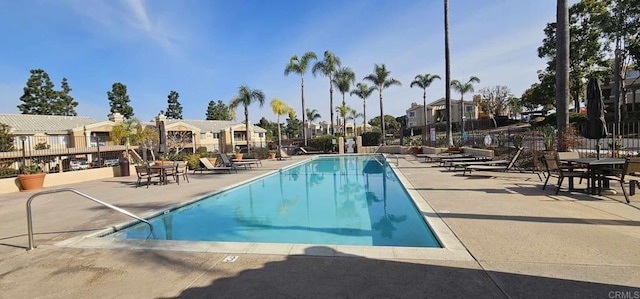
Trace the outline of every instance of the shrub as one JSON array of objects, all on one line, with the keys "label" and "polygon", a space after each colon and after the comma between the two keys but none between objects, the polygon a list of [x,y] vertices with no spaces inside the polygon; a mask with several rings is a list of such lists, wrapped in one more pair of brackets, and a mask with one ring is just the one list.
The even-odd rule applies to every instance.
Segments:
[{"label": "shrub", "polygon": [[318,136],[308,141],[309,146],[315,149],[317,149],[325,152],[329,152],[333,150],[334,146],[332,140],[336,140],[337,143],[337,138],[332,135],[324,135],[322,136]]},{"label": "shrub", "polygon": [[381,140],[382,135],[381,132],[366,132],[362,134],[362,142],[363,146],[376,146],[380,144],[381,144],[382,138]]},{"label": "shrub", "polygon": [[188,155],[184,158],[188,165],[190,169],[199,169],[200,167],[200,163],[199,158],[202,156],[199,154],[190,154],[192,155]]},{"label": "shrub", "polygon": [[247,155],[247,158],[266,159],[269,157],[269,150],[266,148],[256,148],[251,150],[250,154]]},{"label": "shrub", "polygon": [[207,152],[207,148],[203,146],[199,147],[198,147],[195,152],[196,154],[200,154],[205,153]]}]

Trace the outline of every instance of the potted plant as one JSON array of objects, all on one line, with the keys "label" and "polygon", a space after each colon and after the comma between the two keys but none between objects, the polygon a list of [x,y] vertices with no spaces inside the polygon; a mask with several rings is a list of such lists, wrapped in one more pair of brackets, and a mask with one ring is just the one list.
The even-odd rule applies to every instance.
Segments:
[{"label": "potted plant", "polygon": [[26,165],[20,168],[21,174],[18,175],[18,179],[21,187],[21,191],[31,191],[41,189],[43,188],[44,178],[46,174],[38,164],[34,163],[35,164]]},{"label": "potted plant", "polygon": [[272,160],[276,158],[276,152],[272,150],[270,150],[269,153],[269,159],[271,159]]},{"label": "potted plant", "polygon": [[240,152],[240,148],[236,147],[234,150],[234,159],[237,160],[242,160],[243,156],[244,155]]}]

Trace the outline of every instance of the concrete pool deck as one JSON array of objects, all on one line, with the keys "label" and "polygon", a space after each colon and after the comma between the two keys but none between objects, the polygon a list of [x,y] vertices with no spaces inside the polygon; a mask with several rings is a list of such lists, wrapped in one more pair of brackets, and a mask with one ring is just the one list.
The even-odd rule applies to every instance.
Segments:
[{"label": "concrete pool deck", "polygon": [[[640,288],[640,196],[633,196],[631,205],[622,203],[622,196],[599,197],[563,192],[556,196],[552,188],[541,190],[542,183],[532,174],[504,175],[494,178],[460,175],[403,155],[399,160],[399,169],[411,185],[410,192],[418,192],[434,212],[426,217],[440,217],[471,255],[469,260],[364,257],[356,251],[343,252],[331,246],[317,246],[290,251],[289,255],[261,253],[232,253],[239,258],[232,262],[224,261],[230,254],[222,252],[189,252],[168,250],[83,248],[56,246],[60,242],[88,235],[126,221],[127,217],[71,194],[44,195],[33,202],[36,249],[27,252],[25,203],[30,193],[13,193],[0,196],[0,298],[246,298],[319,297],[334,298],[357,297],[367,298],[478,297],[516,297],[639,298]],[[190,175],[190,183],[134,188],[135,177],[123,177],[73,184],[68,186],[143,216],[303,160],[306,156],[296,156],[290,161],[265,161],[264,167],[231,174]],[[314,256],[327,251],[335,252],[334,256]]]}]

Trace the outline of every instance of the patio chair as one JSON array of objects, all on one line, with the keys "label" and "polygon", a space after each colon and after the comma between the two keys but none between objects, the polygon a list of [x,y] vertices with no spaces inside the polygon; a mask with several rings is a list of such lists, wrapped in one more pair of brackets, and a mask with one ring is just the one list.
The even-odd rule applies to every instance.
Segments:
[{"label": "patio chair", "polygon": [[235,170],[237,173],[237,168],[230,166],[216,166],[211,163],[207,158],[199,158],[200,163],[203,167],[196,169],[194,169],[194,173],[195,175],[196,171],[200,171],[201,173],[204,171],[225,171],[231,174],[231,170]]},{"label": "patio chair", "polygon": [[187,176],[188,170],[188,164],[183,161],[179,161],[176,163],[176,167],[173,174],[177,184],[179,185],[180,180],[180,176],[189,183],[188,174]]},{"label": "patio chair", "polygon": [[550,178],[553,177],[558,177],[557,187],[555,193],[558,194],[565,177],[571,180],[570,182],[569,191],[573,191],[573,186],[572,182],[573,178],[583,178],[588,179],[588,174],[584,172],[580,171],[574,171],[568,167],[563,167],[559,162],[557,156],[553,155],[544,155],[542,158],[546,174],[546,179],[542,189],[544,190],[546,187]]},{"label": "patio chair", "polygon": [[280,148],[278,155],[277,153],[277,158],[278,160],[291,159],[292,157],[290,156],[285,152],[281,149]]},{"label": "patio chair", "polygon": [[476,159],[478,160],[457,161],[453,161],[453,162],[449,164],[449,169],[450,171],[452,167],[454,171],[455,171],[460,168],[464,170],[467,166],[476,165],[487,165],[492,166],[507,165],[511,162],[507,160],[492,160],[491,158],[487,157],[486,158]]},{"label": "patio chair", "polygon": [[[635,193],[635,187],[640,187],[640,157],[631,157],[627,158],[622,170],[616,175],[609,175],[604,177],[604,179],[614,180],[619,182],[627,203],[630,203],[629,196],[633,196]],[[625,183],[629,183],[629,192],[627,193],[625,189]]]},{"label": "patio chair", "polygon": [[523,148],[519,148],[514,155],[507,165],[469,165],[464,168],[463,174],[464,176],[467,172],[471,172],[471,170],[488,171],[501,171],[505,172],[511,170],[514,166],[519,157],[523,150]]},{"label": "patio chair", "polygon": [[300,147],[299,150],[301,153],[306,155],[313,154],[321,154],[325,152],[318,150],[307,149],[303,147]]},{"label": "patio chair", "polygon": [[135,166],[135,168],[137,176],[136,188],[139,187],[143,179],[146,180],[147,189],[148,188],[151,182],[152,178],[157,177],[159,177],[159,174],[152,172],[145,166]]}]

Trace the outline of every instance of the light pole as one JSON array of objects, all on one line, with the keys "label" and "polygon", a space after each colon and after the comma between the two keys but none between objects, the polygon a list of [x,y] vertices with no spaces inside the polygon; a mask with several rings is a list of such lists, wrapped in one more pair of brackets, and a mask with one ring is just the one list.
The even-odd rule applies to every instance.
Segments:
[{"label": "light pole", "polygon": [[25,146],[26,136],[20,136],[22,151],[22,165],[21,170],[26,164],[26,151]]},{"label": "light pole", "polygon": [[97,134],[94,132],[92,135],[96,143],[97,147],[97,162],[98,168],[101,168],[102,164],[101,165],[100,152],[100,142],[99,142]]}]

